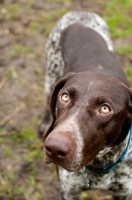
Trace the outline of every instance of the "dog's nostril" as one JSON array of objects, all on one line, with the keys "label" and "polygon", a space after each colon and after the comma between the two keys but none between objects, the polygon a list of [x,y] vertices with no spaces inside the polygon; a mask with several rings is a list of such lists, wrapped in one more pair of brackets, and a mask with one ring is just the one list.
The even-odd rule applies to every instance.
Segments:
[{"label": "dog's nostril", "polygon": [[46,152],[48,156],[52,156],[52,149],[48,147],[44,148],[46,149]]},{"label": "dog's nostril", "polygon": [[62,159],[64,159],[67,155],[67,153],[62,151],[55,151],[55,150],[48,147],[49,148],[45,148],[46,150],[47,155],[51,157],[54,156],[57,158]]},{"label": "dog's nostril", "polygon": [[65,152],[59,151],[58,150],[58,155],[61,159],[62,158],[66,157],[67,154]]},{"label": "dog's nostril", "polygon": [[52,152],[50,148],[46,148],[47,152],[51,152],[50,153]]}]

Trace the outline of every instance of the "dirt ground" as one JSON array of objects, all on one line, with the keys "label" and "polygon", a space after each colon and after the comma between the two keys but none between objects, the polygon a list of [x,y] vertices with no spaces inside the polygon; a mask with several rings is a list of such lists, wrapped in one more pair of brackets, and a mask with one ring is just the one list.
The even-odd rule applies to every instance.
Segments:
[{"label": "dirt ground", "polygon": [[[0,200],[59,200],[59,184],[54,165],[47,166],[43,160],[43,142],[38,137],[37,131],[42,119],[45,105],[45,97],[43,93],[45,66],[44,48],[47,37],[51,29],[55,23],[63,14],[72,9],[72,5],[71,1],[45,0],[0,0]],[[81,195],[81,199],[86,200],[90,199],[95,200],[101,200],[112,199],[111,194],[103,191],[93,191],[95,192],[84,193]],[[95,1],[86,2],[85,8],[95,12],[103,16],[106,4],[101,0],[97,2]],[[132,40],[129,36],[124,38],[118,38],[113,39],[114,47],[117,48],[127,46]],[[122,64],[122,66],[126,67],[132,63],[132,60],[126,55],[118,55],[118,59]]]}]

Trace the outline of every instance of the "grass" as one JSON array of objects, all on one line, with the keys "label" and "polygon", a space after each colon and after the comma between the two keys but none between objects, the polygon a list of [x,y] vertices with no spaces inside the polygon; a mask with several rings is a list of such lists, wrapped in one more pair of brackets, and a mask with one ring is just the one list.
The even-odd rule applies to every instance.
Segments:
[{"label": "grass", "polygon": [[129,82],[130,82],[131,87],[132,85],[132,66],[128,67],[126,67],[125,70],[125,72]]},{"label": "grass", "polygon": [[[5,160],[7,159],[11,159],[15,160],[15,165],[17,165],[21,166],[19,170],[17,172],[14,168],[12,164],[6,166],[6,171],[1,170],[0,179],[0,197],[1,199],[3,195],[3,198],[7,197],[7,199],[10,199],[17,200],[21,198],[25,200],[29,199],[38,200],[42,200],[42,190],[43,184],[39,183],[36,179],[37,176],[39,172],[37,168],[36,167],[38,160],[39,160],[43,161],[43,157],[44,157],[42,148],[42,144],[40,140],[39,140],[35,130],[29,127],[25,127],[22,131],[12,131],[12,133],[10,133],[10,137],[7,143],[6,139],[6,135],[4,138],[1,138],[5,141],[3,145],[2,143],[2,148],[3,152],[5,155]],[[17,150],[22,151],[22,154],[20,158],[18,152],[15,151]],[[8,146],[10,139],[12,142],[12,146],[10,147]],[[20,169],[22,169],[22,173]],[[3,131],[3,129],[0,130]]]},{"label": "grass", "polygon": [[37,20],[38,22],[44,30],[45,37],[46,35],[47,37],[50,33],[56,21],[60,19],[61,17],[62,16],[68,12],[68,9],[64,8],[60,8],[62,9],[53,10],[47,13],[48,12],[43,12],[43,11],[38,14]]},{"label": "grass", "polygon": [[0,142],[1,144],[4,143],[4,139],[1,137],[0,138]]},{"label": "grass", "polygon": [[[126,0],[122,1],[118,0],[110,0],[112,1],[107,1],[106,6],[104,10],[104,18],[106,21],[110,30],[111,37],[115,39],[116,38],[121,38],[125,41],[129,37],[131,37],[132,33],[132,19],[131,21],[132,15],[132,0]],[[132,85],[132,45],[130,44],[128,44],[124,46],[124,44],[122,44],[122,47],[116,49],[116,53],[121,56],[126,56],[127,60],[124,67],[125,67],[124,71],[125,71],[127,77],[131,85]]]},{"label": "grass", "polygon": [[7,19],[11,19],[14,15],[19,15],[23,13],[23,11],[21,7],[20,8],[19,4],[15,3],[11,4],[5,6],[6,10],[6,15]]},{"label": "grass", "polygon": [[25,161],[31,162],[36,158],[44,159],[42,158],[44,158],[44,154],[43,151],[38,151],[38,149],[34,149],[36,150],[33,150],[25,155]]},{"label": "grass", "polygon": [[110,0],[112,1],[108,1],[107,6],[105,12],[106,16],[105,17],[106,22],[107,22],[110,29],[111,35],[113,38],[122,37],[128,36],[132,34],[132,22],[131,18],[132,12],[132,0],[126,0],[122,1],[118,0]]},{"label": "grass", "polygon": [[4,151],[5,155],[7,158],[11,158],[13,155],[13,153],[11,149],[9,148],[11,147],[4,146]]},{"label": "grass", "polygon": [[128,46],[122,48],[116,49],[116,52],[121,55],[125,55],[130,53],[131,55],[132,53],[132,45],[128,45]]},{"label": "grass", "polygon": [[44,23],[49,22],[53,22],[51,21],[56,22],[58,20],[65,14],[69,11],[67,8],[59,8],[61,9],[53,10],[51,11],[47,13],[48,12],[40,12],[39,16],[38,16],[41,22],[46,22]]},{"label": "grass", "polygon": [[23,54],[27,55],[25,54],[30,53],[31,50],[29,46],[20,44],[14,44],[13,48],[11,51],[10,49],[9,56],[13,57],[17,57]]},{"label": "grass", "polygon": [[17,135],[15,131],[12,132],[11,137],[12,142],[17,143],[21,143],[22,140],[23,142],[28,141],[29,142],[37,140],[38,138],[35,130],[30,127],[26,127],[22,130],[17,132]]},{"label": "grass", "polygon": [[[21,184],[21,183],[18,179],[17,181],[17,185],[18,186],[14,187],[15,179],[15,173],[14,175],[14,179],[8,176],[8,178],[6,174],[2,174],[0,178],[3,180],[3,185],[1,185],[0,190],[0,197],[4,196],[3,197],[2,199],[5,199],[5,197],[7,197],[6,199],[19,200],[17,199],[21,198],[27,200],[28,198],[29,200],[31,196],[33,196],[32,199],[35,200],[42,200],[40,190],[40,185],[38,184],[36,184],[36,180],[35,180],[34,176],[31,175],[27,177],[25,184]],[[28,183],[31,187],[26,188]],[[35,188],[35,190],[34,190],[30,188]],[[11,178],[11,180],[9,179]],[[25,192],[26,190],[26,194]]]},{"label": "grass", "polygon": [[6,75],[7,79],[13,79],[13,74],[11,70],[10,70],[8,71],[7,71]]},{"label": "grass", "polygon": [[42,26],[43,25],[38,22],[36,22],[32,21],[29,26],[29,29],[32,31],[37,32],[41,31],[42,27]]}]

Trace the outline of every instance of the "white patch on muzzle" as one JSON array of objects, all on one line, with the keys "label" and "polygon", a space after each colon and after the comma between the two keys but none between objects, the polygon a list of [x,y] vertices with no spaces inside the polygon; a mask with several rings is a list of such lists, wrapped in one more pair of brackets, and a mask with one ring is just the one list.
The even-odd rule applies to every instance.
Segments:
[{"label": "white patch on muzzle", "polygon": [[73,138],[74,139],[76,144],[76,148],[74,154],[74,159],[71,160],[70,165],[71,170],[73,165],[73,169],[75,166],[79,167],[83,157],[82,154],[82,152],[84,144],[83,138],[80,130],[79,125],[77,121],[77,117],[75,113],[74,115],[71,116],[56,127],[56,131],[61,132],[70,132],[71,134],[71,138]]}]

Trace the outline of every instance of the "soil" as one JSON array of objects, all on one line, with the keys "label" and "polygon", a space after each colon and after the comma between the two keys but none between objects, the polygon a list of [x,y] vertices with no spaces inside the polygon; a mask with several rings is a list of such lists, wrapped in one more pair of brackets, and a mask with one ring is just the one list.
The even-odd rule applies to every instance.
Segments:
[{"label": "soil", "polygon": [[[72,5],[68,0],[68,2],[45,0],[28,0],[30,1],[22,0],[18,1],[14,0],[0,0],[0,22],[1,26],[0,31],[0,169],[1,173],[0,178],[0,200],[48,200],[59,200],[59,183],[54,165],[47,166],[43,161],[43,143],[39,138],[37,133],[38,127],[42,120],[45,104],[45,97],[43,92],[45,65],[44,48],[47,37],[45,30],[45,25],[41,23],[42,27],[36,24],[36,29],[31,25],[36,19],[40,12],[50,12],[52,10],[64,7],[71,9]],[[103,191],[96,191],[82,194],[81,200],[86,200],[91,199],[95,200],[108,199],[112,199],[111,194]],[[94,2],[89,4],[89,10],[96,12],[102,15],[104,7],[102,3],[98,3]],[[122,46],[126,43],[129,43],[129,39],[120,39],[118,38],[113,40],[115,48]],[[123,56],[118,56],[118,59],[126,66],[128,62],[127,57]],[[18,10],[20,6],[22,12]],[[53,20],[53,24],[57,21],[56,20]],[[29,9],[27,4],[31,5]]]}]

